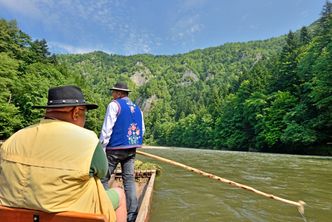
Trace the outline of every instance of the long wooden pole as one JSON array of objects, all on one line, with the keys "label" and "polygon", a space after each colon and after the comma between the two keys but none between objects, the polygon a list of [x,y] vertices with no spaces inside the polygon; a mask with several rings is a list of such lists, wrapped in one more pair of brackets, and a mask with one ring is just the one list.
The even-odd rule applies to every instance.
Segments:
[{"label": "long wooden pole", "polygon": [[153,158],[173,165],[178,166],[185,169],[199,174],[231,185],[234,186],[250,191],[263,196],[269,198],[276,200],[292,205],[297,206],[297,208],[299,212],[303,217],[304,213],[304,208],[305,202],[300,200],[297,202],[289,200],[270,194],[260,191],[252,187],[235,182],[203,171],[183,164],[181,163],[158,156],[137,150],[136,152],[141,155]]}]

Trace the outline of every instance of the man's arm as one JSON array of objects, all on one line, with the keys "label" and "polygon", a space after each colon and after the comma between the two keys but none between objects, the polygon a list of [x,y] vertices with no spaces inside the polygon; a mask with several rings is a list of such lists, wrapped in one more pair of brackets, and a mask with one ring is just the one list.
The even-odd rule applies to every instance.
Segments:
[{"label": "man's arm", "polygon": [[100,135],[99,140],[103,148],[105,149],[107,145],[108,144],[112,133],[112,129],[117,119],[118,114],[119,110],[119,106],[117,102],[116,101],[112,101],[108,106],[106,112],[102,128]]},{"label": "man's arm", "polygon": [[100,178],[100,179],[106,176],[108,169],[108,161],[104,151],[99,141],[93,155],[90,167],[90,169],[89,173],[91,177],[95,176],[96,177]]}]

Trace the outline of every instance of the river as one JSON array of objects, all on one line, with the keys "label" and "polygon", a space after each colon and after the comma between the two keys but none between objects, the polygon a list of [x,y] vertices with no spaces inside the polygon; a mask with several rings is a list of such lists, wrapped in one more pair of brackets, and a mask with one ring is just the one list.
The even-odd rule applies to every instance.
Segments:
[{"label": "river", "polygon": [[162,172],[156,179],[153,196],[153,201],[150,218],[150,222],[191,222],[195,221],[224,222],[242,222],[246,221],[259,222],[279,222],[283,221],[292,222],[302,221],[313,222],[325,222],[332,221],[332,157],[326,157],[274,154],[246,152],[237,152],[197,149],[177,148],[155,149],[140,149],[142,151],[167,158],[239,183],[247,185],[264,192],[283,198],[294,201],[302,200],[306,203],[304,217],[298,212],[297,207],[264,197],[249,191],[232,186],[185,170],[181,168],[138,155],[137,159],[159,164],[162,168]]}]

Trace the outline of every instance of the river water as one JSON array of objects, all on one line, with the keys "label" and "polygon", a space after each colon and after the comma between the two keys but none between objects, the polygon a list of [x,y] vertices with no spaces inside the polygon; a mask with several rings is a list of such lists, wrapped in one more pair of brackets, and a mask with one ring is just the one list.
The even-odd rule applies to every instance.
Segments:
[{"label": "river water", "polygon": [[152,209],[149,222],[181,222],[206,221],[241,222],[245,221],[260,222],[279,222],[283,221],[292,222],[302,221],[313,222],[325,222],[332,221],[332,157],[325,157],[290,155],[241,152],[218,151],[210,150],[179,148],[168,148],[166,149],[140,149],[142,151],[167,158],[216,175],[254,188],[263,192],[294,201],[302,200],[306,202],[304,218],[298,211],[296,206],[286,204],[276,200],[270,199],[246,190],[234,187],[169,164],[138,155],[136,159],[156,163],[162,167],[162,172],[156,179],[154,188]]}]

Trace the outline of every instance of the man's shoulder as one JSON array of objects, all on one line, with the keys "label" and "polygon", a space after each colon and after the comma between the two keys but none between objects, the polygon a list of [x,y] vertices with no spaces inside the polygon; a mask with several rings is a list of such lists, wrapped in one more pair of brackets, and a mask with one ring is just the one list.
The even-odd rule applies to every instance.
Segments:
[{"label": "man's shoulder", "polygon": [[74,124],[70,125],[68,125],[62,129],[66,132],[68,132],[68,136],[74,138],[78,138],[83,141],[99,141],[97,134],[93,131],[85,128],[83,127],[78,126]]},{"label": "man's shoulder", "polygon": [[53,123],[51,125],[45,124],[44,127],[53,129],[56,131],[62,131],[70,133],[79,133],[86,136],[97,137],[96,133],[93,131],[80,126],[74,124],[69,122],[63,121],[52,120],[49,122]]},{"label": "man's shoulder", "polygon": [[13,137],[23,134],[28,133],[26,132],[32,131],[36,129],[38,127],[39,123],[34,124],[29,126],[27,126],[17,131],[13,134],[12,134],[10,138]]},{"label": "man's shoulder", "polygon": [[76,124],[71,124],[74,125],[70,127],[72,127],[76,129],[76,130],[81,132],[87,135],[97,137],[96,133],[93,131],[89,129],[75,125]]}]

